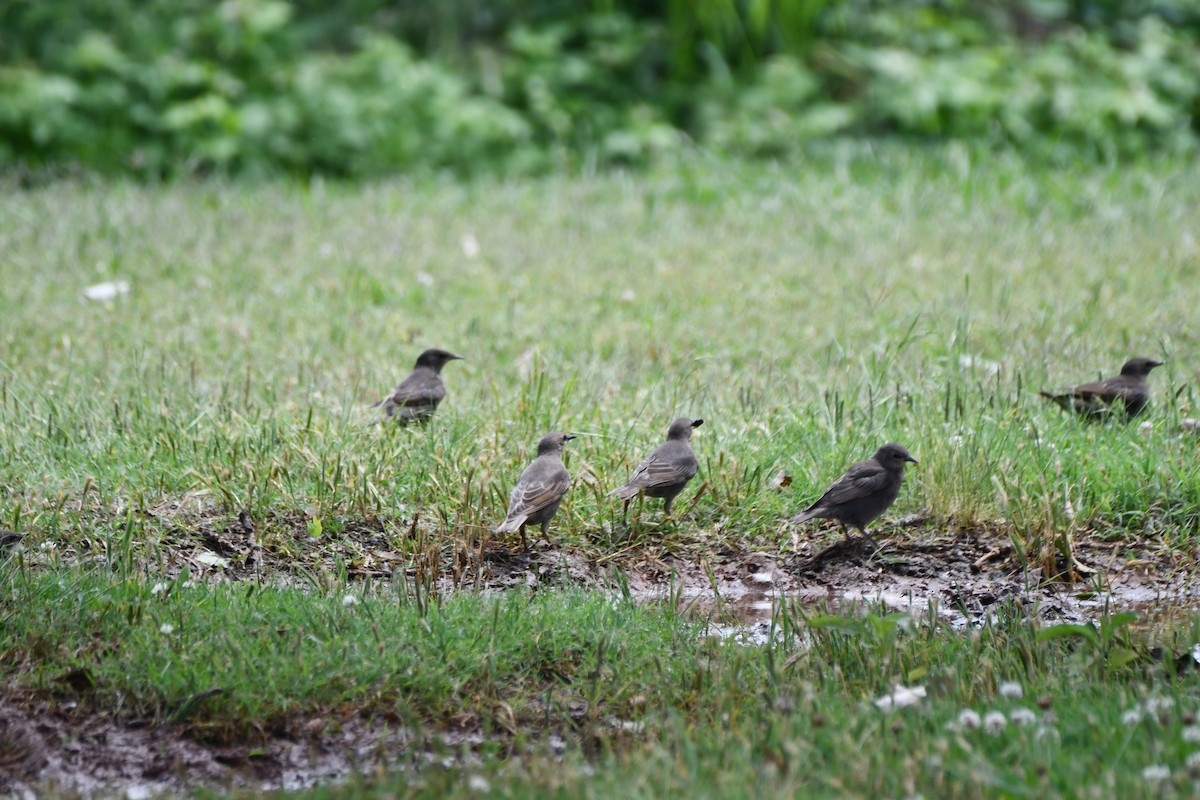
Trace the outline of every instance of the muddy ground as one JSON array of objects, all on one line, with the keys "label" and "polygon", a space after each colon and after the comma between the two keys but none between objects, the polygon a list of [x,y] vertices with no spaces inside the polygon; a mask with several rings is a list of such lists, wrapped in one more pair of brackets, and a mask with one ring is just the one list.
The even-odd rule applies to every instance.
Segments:
[{"label": "muddy ground", "polygon": [[[311,542],[300,518],[294,521],[295,541],[259,543],[252,523],[244,517],[221,524],[206,521],[165,539],[167,578],[185,568],[198,580],[258,580],[304,584],[335,554],[358,580],[401,581],[413,591],[438,592],[575,585],[627,592],[648,603],[677,601],[708,622],[710,634],[753,643],[765,639],[772,608],[782,602],[835,610],[870,601],[922,615],[930,610],[956,629],[979,624],[999,604],[1012,604],[1048,622],[1081,622],[1097,618],[1105,609],[1138,611],[1149,625],[1200,607],[1200,588],[1190,580],[1196,555],[1152,542],[1077,542],[1068,558],[1053,550],[1031,564],[1018,555],[1008,538],[985,531],[934,532],[923,520],[901,520],[876,550],[863,540],[839,541],[835,530],[826,529],[784,548],[703,542],[676,531],[640,535],[630,546],[607,557],[539,541],[528,554],[513,543],[482,540],[438,548],[414,526],[401,534],[374,523],[345,527],[335,541]],[[79,711],[73,702],[31,695],[10,685],[0,690],[0,790],[17,796],[58,795],[148,797],[162,792],[181,793],[195,787],[298,788],[345,778],[349,774],[455,758],[484,735],[479,730],[459,730],[417,735],[380,719],[299,719],[286,730],[264,731],[247,743],[208,743],[185,725],[142,725]],[[46,554],[33,550],[27,561],[34,563]],[[398,535],[408,537],[409,546],[398,546]]]}]

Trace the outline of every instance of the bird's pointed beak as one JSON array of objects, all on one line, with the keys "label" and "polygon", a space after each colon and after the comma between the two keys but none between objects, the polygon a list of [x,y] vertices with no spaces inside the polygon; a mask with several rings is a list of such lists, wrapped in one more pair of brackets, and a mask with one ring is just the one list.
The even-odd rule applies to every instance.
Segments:
[{"label": "bird's pointed beak", "polygon": [[450,356],[451,360],[467,360],[466,357],[460,355],[452,354]]},{"label": "bird's pointed beak", "polygon": [[1152,368],[1155,368],[1164,365],[1165,362],[1161,361],[1150,361],[1149,363]]},{"label": "bird's pointed beak", "polygon": [[704,419],[694,419],[691,424],[691,427],[696,428],[700,427],[704,423]]},{"label": "bird's pointed beak", "polygon": [[566,442],[574,439],[578,437],[577,436],[573,434],[565,434],[564,438],[565,438]]},{"label": "bird's pointed beak", "polygon": [[919,464],[919,461],[914,457],[910,455],[906,455],[904,460],[915,464]]}]

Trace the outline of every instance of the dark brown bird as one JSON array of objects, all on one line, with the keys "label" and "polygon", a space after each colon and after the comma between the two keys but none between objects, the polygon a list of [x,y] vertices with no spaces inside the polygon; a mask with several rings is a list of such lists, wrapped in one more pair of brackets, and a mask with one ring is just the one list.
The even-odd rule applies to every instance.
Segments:
[{"label": "dark brown bird", "polygon": [[898,497],[906,462],[919,463],[904,447],[895,443],[888,443],[879,448],[872,458],[854,464],[814,503],[792,519],[793,523],[802,523],[815,518],[836,519],[849,539],[848,525],[858,529],[862,535],[875,544],[874,539],[866,532],[866,526],[882,514]]},{"label": "dark brown bird", "polygon": [[1127,419],[1139,414],[1149,402],[1150,394],[1147,377],[1154,368],[1161,366],[1163,362],[1138,356],[1125,362],[1119,375],[1097,382],[1083,384],[1061,392],[1040,391],[1041,395],[1052,400],[1065,410],[1073,411],[1090,419],[1105,419],[1116,413],[1122,413]]},{"label": "dark brown bird", "polygon": [[631,499],[640,493],[644,493],[649,497],[664,498],[664,516],[670,516],[672,501],[698,472],[698,461],[689,443],[693,430],[703,424],[703,419],[678,418],[670,425],[665,442],[656,449],[636,467],[626,484],[612,491],[609,495],[616,495],[624,501],[623,518],[627,513]]},{"label": "dark brown bird", "polygon": [[509,533],[519,530],[524,550],[528,550],[525,532],[526,524],[540,524],[543,536],[547,534],[549,523],[557,511],[570,485],[571,478],[562,460],[562,455],[565,444],[576,436],[560,432],[551,432],[542,437],[538,444],[537,456],[523,472],[512,492],[506,518],[495,530],[496,533]]},{"label": "dark brown bird", "polygon": [[3,552],[18,545],[24,539],[24,535],[7,529],[0,529],[0,552]]},{"label": "dark brown bird", "polygon": [[450,360],[460,360],[464,357],[436,348],[426,350],[419,355],[413,370],[394,390],[392,394],[376,403],[372,407],[383,405],[386,418],[394,419],[401,424],[413,422],[424,422],[430,419],[447,392],[439,373]]}]

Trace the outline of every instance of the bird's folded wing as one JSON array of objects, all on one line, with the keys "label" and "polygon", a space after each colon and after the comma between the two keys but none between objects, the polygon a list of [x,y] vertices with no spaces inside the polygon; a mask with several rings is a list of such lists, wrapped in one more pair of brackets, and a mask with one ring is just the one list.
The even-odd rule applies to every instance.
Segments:
[{"label": "bird's folded wing", "polygon": [[564,496],[570,484],[570,476],[564,471],[547,479],[520,480],[512,493],[507,517],[511,518],[518,515],[529,516],[558,501]]},{"label": "bird's folded wing", "polygon": [[693,462],[685,462],[665,459],[657,453],[653,453],[637,466],[628,481],[628,485],[643,488],[654,488],[674,485],[688,480],[695,475],[697,465]]},{"label": "bird's folded wing", "polygon": [[837,481],[833,484],[817,502],[813,504],[813,508],[844,503],[872,495],[886,488],[893,477],[880,465],[876,463],[861,463],[853,466]]},{"label": "bird's folded wing", "polygon": [[445,397],[446,391],[443,383],[434,376],[426,375],[411,375],[397,386],[391,397],[392,404],[396,406],[423,405],[435,402],[439,402]]}]

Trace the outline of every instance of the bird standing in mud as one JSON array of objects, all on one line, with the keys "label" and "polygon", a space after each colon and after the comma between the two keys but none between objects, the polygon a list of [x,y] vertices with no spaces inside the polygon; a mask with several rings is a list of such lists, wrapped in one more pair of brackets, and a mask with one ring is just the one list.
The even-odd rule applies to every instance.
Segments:
[{"label": "bird standing in mud", "polygon": [[383,406],[386,418],[395,420],[401,424],[429,421],[446,394],[445,387],[440,375],[442,369],[450,360],[462,360],[463,357],[444,350],[434,348],[423,351],[417,359],[414,369],[393,391],[391,395],[375,403],[372,407]]},{"label": "bird standing in mud", "polygon": [[538,444],[537,456],[520,476],[512,492],[506,518],[495,530],[496,533],[509,533],[519,530],[523,548],[529,550],[524,530],[527,524],[540,524],[543,537],[547,534],[549,523],[557,511],[570,485],[571,478],[562,460],[563,449],[568,441],[575,439],[574,435],[558,432],[551,432],[542,437]]},{"label": "bird standing in mud", "polygon": [[636,467],[626,484],[612,491],[609,495],[616,495],[624,501],[623,520],[626,516],[631,499],[641,492],[650,497],[664,498],[664,516],[669,517],[673,500],[696,474],[698,470],[698,461],[690,445],[690,441],[693,430],[703,424],[703,419],[678,418],[670,425],[665,442],[656,449]]},{"label": "bird standing in mud", "polygon": [[854,464],[814,503],[792,519],[793,523],[802,523],[815,518],[836,519],[849,539],[848,525],[854,527],[878,549],[878,545],[866,530],[866,526],[882,514],[897,499],[906,463],[919,463],[901,444],[889,443],[879,448],[872,458]]},{"label": "bird standing in mud", "polygon": [[1075,412],[1089,419],[1100,420],[1108,418],[1115,413],[1123,414],[1126,419],[1138,415],[1149,403],[1150,395],[1147,377],[1154,368],[1161,366],[1163,362],[1143,357],[1136,357],[1125,362],[1119,375],[1097,382],[1084,384],[1059,392],[1039,391],[1041,395],[1052,400],[1064,409]]}]

